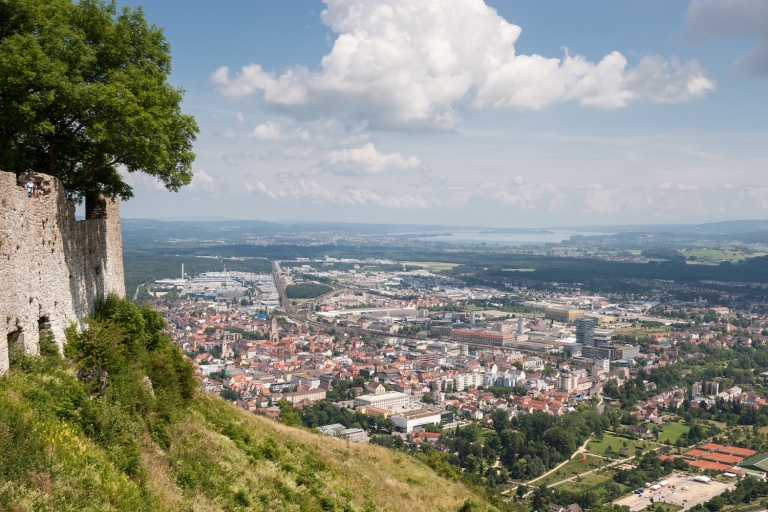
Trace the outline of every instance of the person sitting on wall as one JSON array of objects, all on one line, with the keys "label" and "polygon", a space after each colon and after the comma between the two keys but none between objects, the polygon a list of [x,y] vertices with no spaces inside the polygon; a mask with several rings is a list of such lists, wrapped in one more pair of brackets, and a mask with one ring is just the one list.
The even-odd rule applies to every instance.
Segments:
[{"label": "person sitting on wall", "polygon": [[35,189],[34,196],[36,199],[40,199],[41,195],[42,183],[41,181],[36,181],[35,184]]},{"label": "person sitting on wall", "polygon": [[26,184],[25,188],[28,194],[29,199],[30,198],[34,197],[35,191],[35,185],[34,181],[31,177]]}]

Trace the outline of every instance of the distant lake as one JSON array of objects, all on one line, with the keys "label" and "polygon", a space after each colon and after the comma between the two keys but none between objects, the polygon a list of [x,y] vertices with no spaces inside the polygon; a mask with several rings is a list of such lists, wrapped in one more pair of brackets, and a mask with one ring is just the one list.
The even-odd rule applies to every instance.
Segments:
[{"label": "distant lake", "polygon": [[551,230],[539,230],[529,233],[512,233],[501,230],[484,229],[480,230],[459,230],[451,231],[439,230],[433,237],[427,232],[414,233],[417,240],[428,241],[435,241],[460,244],[475,243],[480,243],[510,245],[534,244],[560,243],[576,235],[590,236],[601,235],[609,235],[610,233]]}]

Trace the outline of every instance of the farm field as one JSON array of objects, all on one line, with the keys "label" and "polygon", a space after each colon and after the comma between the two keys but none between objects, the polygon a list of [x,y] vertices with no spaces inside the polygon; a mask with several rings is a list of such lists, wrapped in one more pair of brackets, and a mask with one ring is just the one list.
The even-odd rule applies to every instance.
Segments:
[{"label": "farm field", "polygon": [[[609,447],[613,450],[614,457],[621,458],[626,458],[634,456],[636,448],[640,447],[645,451],[657,447],[656,443],[648,441],[636,440],[621,437],[605,433],[602,441],[590,441],[586,448],[589,453],[600,455],[606,455]],[[624,447],[628,452],[627,457],[618,457],[618,451]],[[626,442],[626,448],[624,445]]]},{"label": "farm field", "polygon": [[686,258],[693,257],[697,258],[694,263],[717,265],[724,261],[736,262],[748,258],[765,255],[765,252],[745,251],[739,248],[733,247],[723,247],[721,248],[693,249],[683,250],[679,252]]},{"label": "farm field", "polygon": [[689,426],[678,423],[666,424],[662,426],[658,436],[660,442],[668,444],[674,444],[681,435],[687,434],[690,429]]}]

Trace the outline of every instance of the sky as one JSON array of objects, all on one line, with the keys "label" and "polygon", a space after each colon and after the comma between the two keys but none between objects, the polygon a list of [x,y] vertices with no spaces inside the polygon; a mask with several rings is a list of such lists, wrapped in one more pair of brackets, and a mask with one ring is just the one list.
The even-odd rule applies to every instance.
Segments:
[{"label": "sky", "polygon": [[691,223],[768,217],[768,2],[762,0],[552,0],[293,0],[289,2],[234,0],[147,0],[122,4],[142,7],[148,20],[163,28],[173,55],[172,85],[185,89],[184,112],[194,115],[200,127],[192,185],[172,194],[143,174],[126,175],[136,196],[121,206],[124,218],[190,219],[215,218],[535,227],[633,223]]}]

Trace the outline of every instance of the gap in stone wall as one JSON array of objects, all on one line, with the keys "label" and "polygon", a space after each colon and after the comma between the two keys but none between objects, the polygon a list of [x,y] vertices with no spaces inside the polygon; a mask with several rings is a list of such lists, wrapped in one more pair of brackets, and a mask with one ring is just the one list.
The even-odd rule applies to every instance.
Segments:
[{"label": "gap in stone wall", "polygon": [[18,327],[12,331],[7,334],[7,345],[9,350],[13,347],[18,343],[22,333],[22,327]]}]

